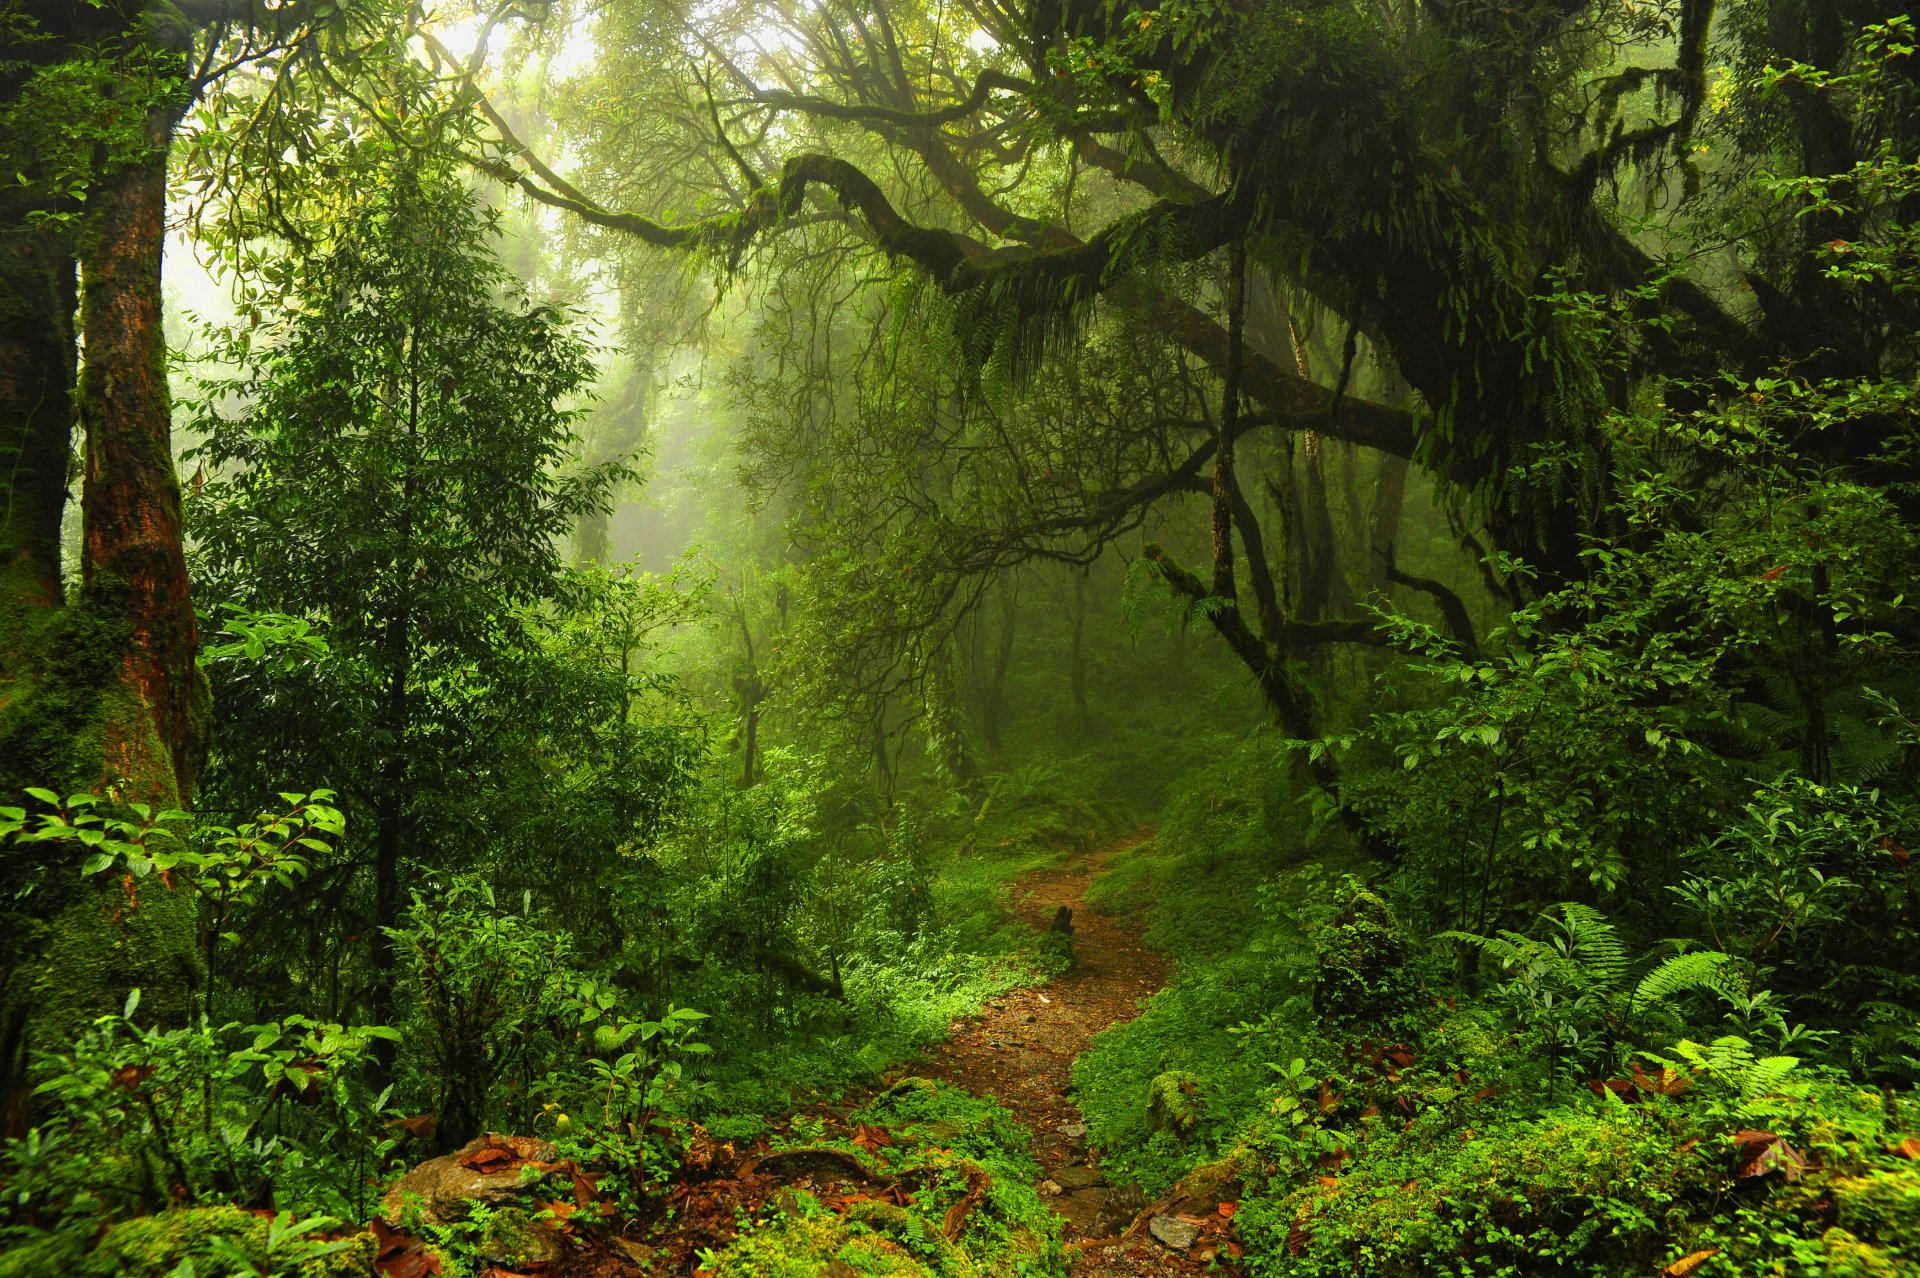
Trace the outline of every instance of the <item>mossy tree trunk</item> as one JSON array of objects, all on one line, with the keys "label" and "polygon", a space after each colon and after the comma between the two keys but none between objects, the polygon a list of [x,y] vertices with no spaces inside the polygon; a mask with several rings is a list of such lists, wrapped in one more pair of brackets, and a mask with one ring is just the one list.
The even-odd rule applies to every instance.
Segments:
[{"label": "mossy tree trunk", "polygon": [[[13,802],[27,785],[104,791],[120,802],[175,808],[188,799],[204,748],[205,683],[196,665],[197,632],[184,569],[180,491],[172,457],[160,285],[167,149],[179,109],[163,107],[146,115],[140,153],[94,178],[77,238],[62,224],[9,220],[4,228],[6,299],[0,312],[0,443],[14,476],[0,539],[6,642],[0,648],[0,793]],[[193,897],[177,883],[106,876],[82,881],[73,849],[48,844],[4,850],[0,879],[32,894],[7,904],[0,996],[0,1100],[9,1130],[28,1122],[33,1054],[70,1045],[95,1016],[118,1009],[132,988],[142,989],[142,1018],[184,1019],[198,978]],[[85,430],[81,591],[71,603],[62,596],[59,550],[76,400]],[[73,319],[76,270],[84,341],[76,390]]]},{"label": "mossy tree trunk", "polygon": [[[86,437],[83,497],[84,590],[90,597],[113,602],[132,630],[120,681],[147,723],[110,722],[104,742],[109,773],[126,779],[142,802],[190,797],[203,753],[205,683],[195,664],[198,636],[184,559],[181,491],[172,453],[161,286],[166,190],[166,149],[173,123],[171,112],[157,112],[148,119],[150,155],[107,176],[94,193],[82,251],[84,357],[80,410]],[[162,750],[150,749],[154,735]]]}]

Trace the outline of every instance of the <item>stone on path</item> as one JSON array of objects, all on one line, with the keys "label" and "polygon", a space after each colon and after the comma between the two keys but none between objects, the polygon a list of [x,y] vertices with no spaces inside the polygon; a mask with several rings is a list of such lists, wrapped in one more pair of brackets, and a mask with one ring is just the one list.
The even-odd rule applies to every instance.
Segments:
[{"label": "stone on path", "polygon": [[1098,1170],[1084,1165],[1075,1164],[1063,1167],[1053,1175],[1053,1179],[1068,1191],[1085,1189],[1106,1184],[1105,1178]]}]

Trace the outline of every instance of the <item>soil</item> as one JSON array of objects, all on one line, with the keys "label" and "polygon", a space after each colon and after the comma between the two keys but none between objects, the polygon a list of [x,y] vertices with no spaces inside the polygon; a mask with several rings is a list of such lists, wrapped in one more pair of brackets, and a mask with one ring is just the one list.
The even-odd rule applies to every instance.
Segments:
[{"label": "soil", "polygon": [[1162,1247],[1149,1233],[1146,1201],[1136,1188],[1107,1185],[1096,1149],[1088,1149],[1086,1123],[1070,1094],[1073,1062],[1099,1032],[1137,1016],[1143,1001],[1164,985],[1166,961],[1140,941],[1135,921],[1093,912],[1083,906],[1086,891],[1114,858],[1144,841],[1139,836],[1023,878],[1012,891],[1015,910],[1036,928],[1047,928],[1063,905],[1071,910],[1074,963],[1067,972],[1044,986],[1020,989],[987,1003],[979,1015],[954,1022],[949,1039],[931,1048],[915,1070],[995,1100],[1012,1111],[1033,1134],[1033,1151],[1044,1169],[1043,1192],[1059,1187],[1050,1200],[1066,1222],[1072,1278],[1115,1278],[1125,1275],[1222,1272],[1232,1254],[1224,1218],[1205,1219],[1199,1238],[1183,1252]]}]

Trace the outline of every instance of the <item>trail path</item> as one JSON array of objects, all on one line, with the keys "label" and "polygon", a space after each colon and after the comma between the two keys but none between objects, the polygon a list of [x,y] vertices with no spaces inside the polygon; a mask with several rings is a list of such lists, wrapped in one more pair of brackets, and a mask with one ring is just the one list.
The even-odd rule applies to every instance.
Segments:
[{"label": "trail path", "polygon": [[1146,1202],[1136,1188],[1109,1186],[1087,1144],[1087,1124],[1069,1095],[1073,1062],[1099,1032],[1136,1016],[1143,999],[1162,987],[1166,961],[1142,944],[1127,922],[1084,909],[1084,894],[1114,857],[1144,841],[1137,837],[1023,878],[1013,889],[1014,908],[1036,927],[1045,928],[1063,904],[1073,911],[1073,969],[1045,986],[1016,990],[987,1004],[979,1015],[954,1022],[949,1040],[933,1048],[918,1071],[1001,1102],[1034,1133],[1034,1151],[1044,1170],[1043,1192],[1060,1189],[1050,1200],[1066,1222],[1074,1278],[1117,1278],[1143,1274],[1206,1273],[1213,1250],[1204,1239],[1182,1254],[1155,1243],[1144,1228],[1121,1237]]}]

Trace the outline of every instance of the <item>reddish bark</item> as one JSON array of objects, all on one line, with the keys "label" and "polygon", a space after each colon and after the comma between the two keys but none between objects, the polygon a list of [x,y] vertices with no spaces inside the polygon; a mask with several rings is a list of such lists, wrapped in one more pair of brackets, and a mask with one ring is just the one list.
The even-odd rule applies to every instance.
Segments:
[{"label": "reddish bark", "polygon": [[[82,248],[84,364],[80,407],[86,430],[83,579],[89,593],[110,592],[133,630],[123,675],[150,712],[160,740],[169,749],[182,800],[190,794],[202,749],[194,704],[200,688],[194,663],[198,639],[183,551],[181,491],[172,455],[160,279],[164,235],[166,147],[173,119],[161,112],[149,119],[150,156],[105,176],[90,195],[88,228]],[[109,725],[108,759],[130,743],[111,738],[131,729]]]}]

